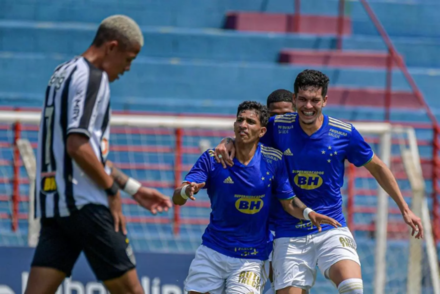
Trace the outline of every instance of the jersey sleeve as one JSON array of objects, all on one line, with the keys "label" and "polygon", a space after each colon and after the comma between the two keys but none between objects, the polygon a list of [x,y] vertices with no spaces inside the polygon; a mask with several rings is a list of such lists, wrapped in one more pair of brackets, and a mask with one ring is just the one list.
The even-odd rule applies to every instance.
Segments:
[{"label": "jersey sleeve", "polygon": [[291,199],[291,198],[295,197],[295,195],[291,186],[288,178],[288,174],[284,160],[284,158],[281,158],[283,159],[277,162],[278,164],[274,179],[274,194],[278,199],[283,200]]},{"label": "jersey sleeve", "polygon": [[361,134],[352,126],[352,131],[348,148],[346,156],[349,162],[353,163],[355,166],[359,167],[364,165],[368,163],[373,157],[374,153],[369,144],[365,142],[365,141]]},{"label": "jersey sleeve", "polygon": [[214,164],[213,162],[214,150],[207,150],[201,155],[189,172],[186,176],[185,179],[186,182],[190,182],[201,183],[205,182],[205,187],[207,187],[210,173],[213,170]]},{"label": "jersey sleeve", "polygon": [[95,68],[90,68],[90,70],[77,70],[73,76],[71,82],[69,89],[69,93],[67,105],[68,124],[67,129],[67,133],[80,133],[90,137],[94,127],[98,113],[104,111],[98,108],[100,107],[108,107],[107,103],[100,103],[99,98],[103,99],[110,94],[108,84],[102,81],[107,78],[105,74],[104,76],[102,71]]},{"label": "jersey sleeve", "polygon": [[274,116],[270,118],[266,128],[267,128],[267,130],[265,134],[261,139],[260,137],[260,143],[266,146],[275,148],[274,139],[274,134],[275,116]]}]

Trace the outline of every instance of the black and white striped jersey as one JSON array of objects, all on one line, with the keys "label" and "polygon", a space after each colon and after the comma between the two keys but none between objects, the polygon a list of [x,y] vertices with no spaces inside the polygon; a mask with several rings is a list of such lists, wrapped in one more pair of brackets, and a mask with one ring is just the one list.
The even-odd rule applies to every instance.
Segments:
[{"label": "black and white striped jersey", "polygon": [[107,74],[90,63],[84,57],[77,57],[56,67],[47,87],[44,106],[42,113],[38,141],[37,159],[35,216],[40,217],[68,216],[74,211],[89,203],[108,205],[106,193],[92,181],[68,155],[66,149],[66,142],[69,134],[78,133],[86,135],[97,157],[104,164],[109,150],[110,100],[110,92]]}]

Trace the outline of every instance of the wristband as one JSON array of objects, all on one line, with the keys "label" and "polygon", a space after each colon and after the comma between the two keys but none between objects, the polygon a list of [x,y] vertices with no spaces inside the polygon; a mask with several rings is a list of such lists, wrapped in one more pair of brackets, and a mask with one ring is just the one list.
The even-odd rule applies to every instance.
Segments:
[{"label": "wristband", "polygon": [[309,213],[313,212],[313,211],[312,209],[307,207],[308,208],[305,208],[303,212],[303,216],[306,220],[310,220],[309,215],[308,217]]},{"label": "wristband", "polygon": [[132,196],[137,193],[141,186],[142,186],[141,183],[136,180],[132,178],[129,178],[126,183],[123,190],[128,194]]},{"label": "wristband", "polygon": [[190,186],[188,185],[186,185],[181,188],[181,192],[180,194],[183,199],[187,200],[189,198],[186,193],[186,190],[187,186]]},{"label": "wristband", "polygon": [[106,194],[109,196],[113,196],[117,195],[117,194],[119,191],[119,187],[115,181],[113,182],[111,187],[107,189],[105,189]]}]

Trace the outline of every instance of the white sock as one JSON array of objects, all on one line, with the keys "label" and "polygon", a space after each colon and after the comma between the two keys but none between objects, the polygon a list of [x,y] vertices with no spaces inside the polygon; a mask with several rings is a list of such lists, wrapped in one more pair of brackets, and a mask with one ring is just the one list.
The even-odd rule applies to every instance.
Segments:
[{"label": "white sock", "polygon": [[353,279],[348,279],[341,282],[338,287],[338,290],[340,294],[363,294],[363,284],[362,279],[352,278]]}]

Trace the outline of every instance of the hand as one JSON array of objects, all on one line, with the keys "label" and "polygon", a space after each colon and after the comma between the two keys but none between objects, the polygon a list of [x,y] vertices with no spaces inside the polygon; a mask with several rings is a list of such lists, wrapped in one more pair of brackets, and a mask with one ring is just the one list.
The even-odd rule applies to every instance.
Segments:
[{"label": "hand", "polygon": [[114,196],[108,196],[108,198],[109,208],[114,220],[114,227],[116,232],[119,232],[120,227],[122,228],[122,232],[126,235],[127,235],[126,225],[126,221],[125,217],[122,212],[122,203],[121,198],[119,190],[118,193]]},{"label": "hand", "polygon": [[418,217],[408,208],[402,212],[402,216],[406,224],[408,224],[412,229],[411,235],[413,236],[417,239],[422,239],[423,237],[423,227],[421,221],[422,220]]},{"label": "hand", "polygon": [[147,187],[141,187],[136,194],[133,195],[134,200],[136,200],[139,205],[149,210],[152,214],[156,214],[158,212],[168,211],[168,209],[172,207],[172,204],[170,198],[164,195],[155,189],[145,188]]},{"label": "hand", "polygon": [[222,164],[223,168],[227,168],[226,164],[231,167],[233,166],[233,159],[235,156],[235,150],[234,141],[230,138],[224,138],[220,143],[215,149],[214,155],[217,162]]},{"label": "hand", "polygon": [[194,182],[191,182],[186,188],[185,192],[188,197],[192,200],[196,200],[197,199],[193,196],[199,192],[199,190],[205,186],[205,182],[201,183],[198,184]]},{"label": "hand", "polygon": [[331,225],[336,228],[342,226],[339,222],[330,217],[317,213],[314,211],[313,211],[308,214],[308,215],[313,225],[317,227],[319,232],[321,232],[322,231],[321,224],[327,224]]}]

